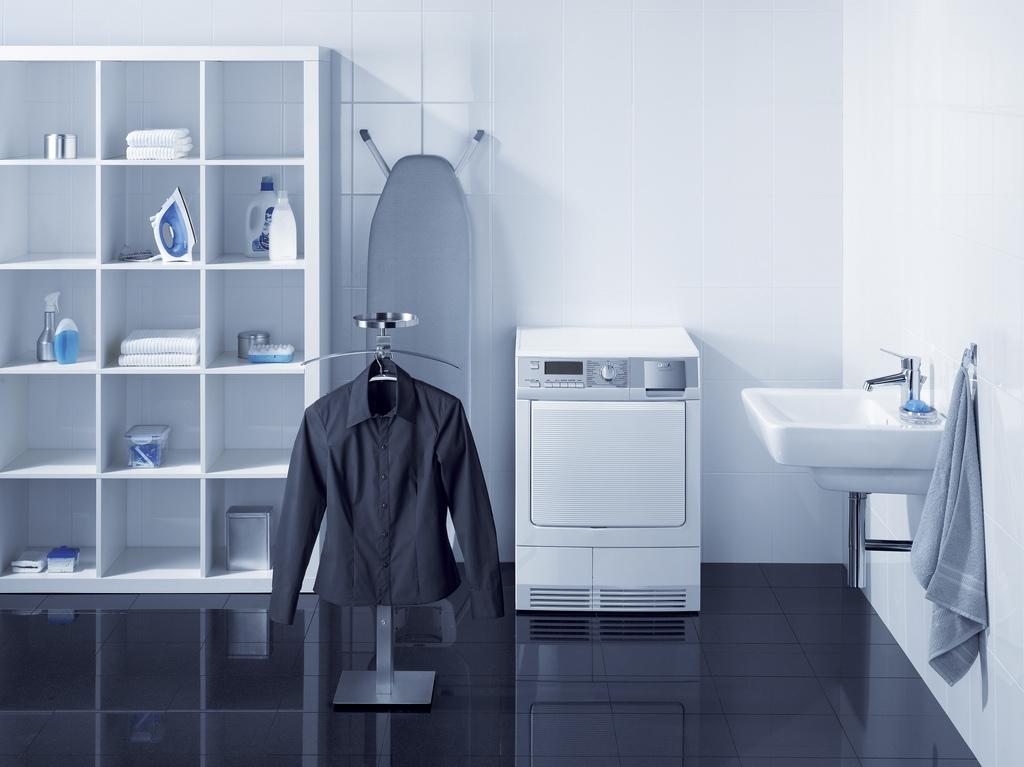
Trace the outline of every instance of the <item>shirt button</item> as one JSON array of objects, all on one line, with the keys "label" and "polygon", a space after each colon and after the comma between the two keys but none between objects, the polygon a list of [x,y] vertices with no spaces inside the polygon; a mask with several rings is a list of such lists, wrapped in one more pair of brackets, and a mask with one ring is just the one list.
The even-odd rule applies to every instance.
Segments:
[{"label": "shirt button", "polygon": [[387,477],[387,475],[383,473],[379,475],[381,480],[385,480]]},{"label": "shirt button", "polygon": [[381,509],[386,509],[388,504],[386,503],[388,502],[384,502],[382,503],[381,504]]},{"label": "shirt button", "polygon": [[388,560],[384,560],[383,562],[383,566],[384,568],[388,568],[389,566],[389,562]]},{"label": "shirt button", "polygon": [[380,446],[380,447],[382,450],[387,449],[387,445],[386,443],[382,443]]},{"label": "shirt button", "polygon": [[382,536],[386,538],[387,537],[389,536],[389,531],[386,530],[382,532]]}]

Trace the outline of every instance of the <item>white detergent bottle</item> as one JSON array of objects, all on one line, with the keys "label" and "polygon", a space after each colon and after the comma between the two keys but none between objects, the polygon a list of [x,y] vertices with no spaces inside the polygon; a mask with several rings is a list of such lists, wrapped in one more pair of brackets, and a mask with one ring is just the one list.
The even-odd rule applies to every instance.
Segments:
[{"label": "white detergent bottle", "polygon": [[287,192],[279,191],[274,207],[270,233],[269,256],[271,261],[291,261],[297,259],[297,231],[296,220],[288,198]]},{"label": "white detergent bottle", "polygon": [[276,198],[272,176],[262,176],[260,192],[251,200],[246,210],[245,225],[246,242],[245,255],[249,257],[267,257],[269,250],[269,236]]}]

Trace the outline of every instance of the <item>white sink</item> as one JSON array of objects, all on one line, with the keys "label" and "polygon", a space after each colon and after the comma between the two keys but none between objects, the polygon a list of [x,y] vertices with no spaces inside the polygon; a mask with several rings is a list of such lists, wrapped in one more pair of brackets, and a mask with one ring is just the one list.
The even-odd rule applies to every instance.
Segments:
[{"label": "white sink", "polygon": [[899,420],[895,406],[885,406],[879,395],[856,389],[749,388],[742,391],[742,398],[750,423],[774,460],[781,465],[808,467],[818,485],[825,489],[869,493],[925,494],[927,490],[935,462],[944,422],[933,425],[906,425]]}]

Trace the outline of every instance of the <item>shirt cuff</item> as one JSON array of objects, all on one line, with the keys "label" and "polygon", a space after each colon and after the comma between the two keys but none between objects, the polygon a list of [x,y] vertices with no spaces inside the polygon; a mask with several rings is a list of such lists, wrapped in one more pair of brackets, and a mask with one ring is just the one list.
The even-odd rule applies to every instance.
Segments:
[{"label": "shirt cuff", "polygon": [[472,616],[475,619],[485,619],[500,618],[505,615],[503,591],[499,582],[495,588],[487,589],[470,589],[471,608]]},{"label": "shirt cuff", "polygon": [[274,622],[286,625],[292,625],[296,612],[299,595],[297,590],[294,594],[287,594],[273,593],[270,602],[269,617]]}]

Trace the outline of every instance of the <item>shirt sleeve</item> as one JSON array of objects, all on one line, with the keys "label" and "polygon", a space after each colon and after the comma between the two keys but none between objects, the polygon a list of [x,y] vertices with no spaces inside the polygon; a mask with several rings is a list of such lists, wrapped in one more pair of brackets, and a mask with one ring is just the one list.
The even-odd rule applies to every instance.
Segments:
[{"label": "shirt sleeve", "polygon": [[438,438],[437,453],[452,520],[464,555],[466,576],[470,590],[473,618],[496,618],[504,616],[504,602],[497,543],[492,511],[482,468],[463,405],[459,402],[443,426]]},{"label": "shirt sleeve", "polygon": [[270,618],[275,622],[289,624],[293,622],[302,582],[325,511],[326,503],[325,475],[326,433],[322,420],[312,407],[305,414],[293,447],[275,542]]}]

